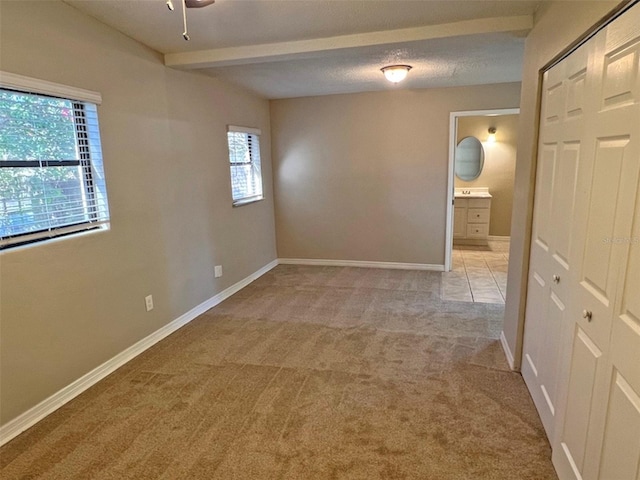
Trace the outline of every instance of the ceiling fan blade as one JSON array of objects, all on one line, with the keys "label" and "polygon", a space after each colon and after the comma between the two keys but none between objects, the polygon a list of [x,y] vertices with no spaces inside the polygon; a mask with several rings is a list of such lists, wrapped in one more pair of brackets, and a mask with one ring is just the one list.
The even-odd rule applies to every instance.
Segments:
[{"label": "ceiling fan blade", "polygon": [[216,2],[214,1],[216,0],[186,0],[185,3],[187,8],[198,8],[210,5]]}]

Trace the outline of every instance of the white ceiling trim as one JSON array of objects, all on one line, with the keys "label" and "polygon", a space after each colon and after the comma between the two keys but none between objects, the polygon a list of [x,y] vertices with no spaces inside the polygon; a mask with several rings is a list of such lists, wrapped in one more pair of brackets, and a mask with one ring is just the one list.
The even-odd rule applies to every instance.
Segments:
[{"label": "white ceiling trim", "polygon": [[527,31],[533,27],[533,15],[527,15],[478,19],[435,25],[364,33],[305,40],[204,50],[189,52],[164,54],[165,65],[183,69],[198,69],[286,60],[302,58],[306,55],[333,51],[341,49],[375,46],[476,34]]}]

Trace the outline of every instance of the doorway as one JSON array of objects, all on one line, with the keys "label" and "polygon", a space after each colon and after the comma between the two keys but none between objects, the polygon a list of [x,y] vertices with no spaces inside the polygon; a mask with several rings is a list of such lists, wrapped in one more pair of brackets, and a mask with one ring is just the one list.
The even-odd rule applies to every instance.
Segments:
[{"label": "doorway", "polygon": [[[518,109],[496,109],[479,111],[452,112],[450,118],[449,168],[445,271],[443,278],[443,299],[481,303],[505,303],[510,228],[516,153]],[[469,167],[469,145],[475,145],[479,159],[475,169]],[[456,147],[458,152],[456,170]]]}]

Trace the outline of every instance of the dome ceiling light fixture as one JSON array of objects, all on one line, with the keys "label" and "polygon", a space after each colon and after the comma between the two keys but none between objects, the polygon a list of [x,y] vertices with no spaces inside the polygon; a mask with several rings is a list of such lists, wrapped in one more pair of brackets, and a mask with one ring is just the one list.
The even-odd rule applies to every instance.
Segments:
[{"label": "dome ceiling light fixture", "polygon": [[395,84],[400,82],[405,79],[408,73],[413,67],[409,65],[391,65],[381,68],[381,70],[387,80]]},{"label": "dome ceiling light fixture", "polygon": [[[184,30],[182,35],[185,40],[188,41],[191,39],[188,33],[187,25],[186,10],[188,8],[199,8],[207,6],[215,3],[215,0],[181,0],[182,5],[183,23]],[[173,0],[166,0],[166,6],[170,11],[174,11],[175,7],[174,8]]]}]

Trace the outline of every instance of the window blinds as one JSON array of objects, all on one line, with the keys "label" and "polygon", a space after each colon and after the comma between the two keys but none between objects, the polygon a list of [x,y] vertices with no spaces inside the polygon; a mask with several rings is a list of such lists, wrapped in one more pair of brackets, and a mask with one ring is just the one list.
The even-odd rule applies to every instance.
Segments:
[{"label": "window blinds", "polygon": [[0,88],[0,248],[56,236],[105,225],[109,220],[96,105],[89,102]]},{"label": "window blinds", "polygon": [[228,138],[231,178],[232,196],[233,204],[238,205],[261,199],[263,198],[259,140],[260,130],[246,127],[228,126]]}]

